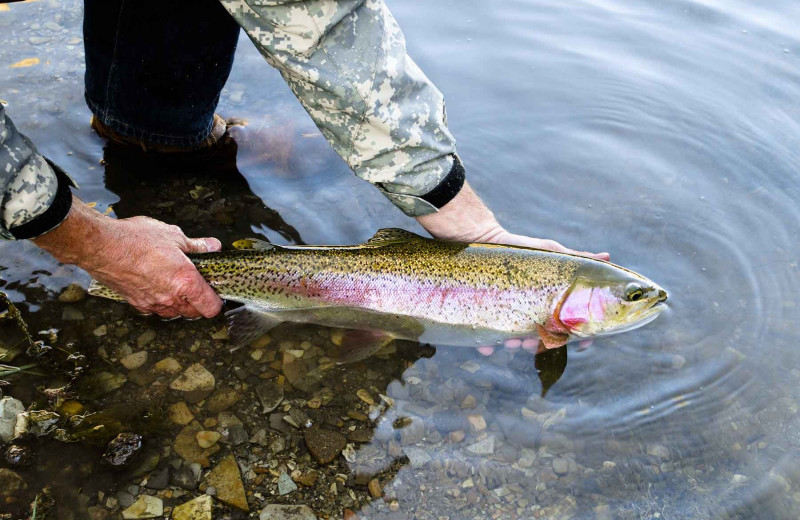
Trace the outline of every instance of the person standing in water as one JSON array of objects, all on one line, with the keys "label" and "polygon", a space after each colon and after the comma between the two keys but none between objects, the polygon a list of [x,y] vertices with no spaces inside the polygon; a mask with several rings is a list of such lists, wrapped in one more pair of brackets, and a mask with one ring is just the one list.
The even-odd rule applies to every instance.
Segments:
[{"label": "person standing in water", "polygon": [[[145,0],[133,3],[122,0],[86,0],[84,19],[86,101],[93,115],[92,125],[101,137],[155,154],[182,154],[213,147],[226,132],[225,122],[214,112],[232,64],[241,27],[270,64],[278,70],[327,140],[358,176],[371,183],[405,214],[416,219],[434,238],[519,245],[608,259],[608,255],[573,251],[554,241],[512,234],[504,229],[468,184],[447,121],[443,96],[407,54],[403,34],[383,0],[288,0],[266,3],[253,0]],[[222,246],[216,238],[187,238],[180,228],[145,217],[113,219],[94,211],[72,194],[74,185],[66,173],[38,153],[33,143],[18,132],[0,104],[0,182],[4,194],[0,206],[0,237],[11,240],[29,239],[62,262],[76,265],[124,296],[138,311],[166,317],[213,317],[223,304],[184,254],[217,251]]]}]

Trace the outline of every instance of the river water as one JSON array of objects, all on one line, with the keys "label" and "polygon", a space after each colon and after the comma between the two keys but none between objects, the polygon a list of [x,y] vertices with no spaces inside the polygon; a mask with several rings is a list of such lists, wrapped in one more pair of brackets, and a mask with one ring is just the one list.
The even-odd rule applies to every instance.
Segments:
[{"label": "river water", "polygon": [[[371,438],[335,464],[351,478],[333,501],[339,518],[344,507],[368,518],[797,518],[800,514],[800,363],[798,245],[800,233],[800,42],[797,29],[800,7],[796,2],[584,0],[429,1],[388,2],[406,34],[410,53],[446,95],[449,121],[471,182],[504,224],[514,232],[556,239],[573,248],[610,252],[613,261],[647,275],[670,291],[670,311],[643,329],[599,341],[586,350],[568,346],[566,370],[543,398],[534,360],[528,354],[500,351],[487,359],[468,349],[437,349],[433,357],[386,355],[367,387],[394,406],[372,406]],[[391,207],[377,191],[354,177],[323,139],[280,79],[243,36],[218,112],[249,121],[233,133],[238,145],[237,166],[221,177],[148,178],[148,172],[108,153],[88,125],[90,114],[82,101],[81,2],[43,0],[0,9],[0,96],[18,127],[80,183],[80,197],[120,217],[147,214],[179,223],[190,236],[213,233],[226,243],[258,232],[278,243],[358,243],[382,227],[420,228]],[[91,317],[91,327],[63,321],[57,295],[69,282],[89,282],[79,270],[57,264],[30,244],[0,244],[3,289],[36,324],[93,331],[104,323],[103,313]],[[152,324],[119,307],[108,327],[148,328],[168,337],[214,332],[223,322]],[[271,502],[305,503],[321,513],[319,484],[283,496],[246,479],[253,512]],[[227,209],[216,220],[168,201],[205,182]],[[366,465],[379,474],[385,498],[370,499],[363,482],[351,482]],[[330,386],[358,384],[364,366],[335,368],[324,380]],[[82,487],[116,492],[88,476]],[[109,504],[93,494],[80,507]],[[10,68],[27,57],[40,60],[31,66]],[[47,483],[29,468],[30,482]],[[287,397],[310,399],[313,389]],[[287,342],[304,331],[286,330]],[[191,363],[192,351],[184,350],[182,362]],[[217,385],[227,384],[220,368]],[[251,433],[260,425],[244,422]]]}]

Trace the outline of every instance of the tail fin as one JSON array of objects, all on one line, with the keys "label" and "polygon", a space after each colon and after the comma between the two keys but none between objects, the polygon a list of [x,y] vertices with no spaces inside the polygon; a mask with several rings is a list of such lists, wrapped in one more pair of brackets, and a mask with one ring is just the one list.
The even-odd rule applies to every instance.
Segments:
[{"label": "tail fin", "polygon": [[87,292],[89,295],[101,297],[124,302],[127,300],[118,293],[101,284],[101,283],[95,280],[92,280],[88,288]]}]

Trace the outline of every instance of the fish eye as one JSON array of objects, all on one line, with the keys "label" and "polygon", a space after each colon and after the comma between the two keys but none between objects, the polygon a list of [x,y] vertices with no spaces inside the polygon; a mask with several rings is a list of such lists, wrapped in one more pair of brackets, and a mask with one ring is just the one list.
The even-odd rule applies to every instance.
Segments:
[{"label": "fish eye", "polygon": [[644,295],[644,291],[642,287],[635,283],[631,283],[626,287],[625,292],[625,297],[627,301],[632,301],[634,302],[640,300]]}]

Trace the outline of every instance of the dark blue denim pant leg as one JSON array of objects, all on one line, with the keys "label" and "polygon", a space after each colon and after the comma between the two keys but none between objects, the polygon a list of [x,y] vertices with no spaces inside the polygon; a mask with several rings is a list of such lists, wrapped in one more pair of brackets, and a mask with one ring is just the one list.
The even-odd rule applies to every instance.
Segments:
[{"label": "dark blue denim pant leg", "polygon": [[188,147],[200,143],[209,135],[220,92],[230,72],[239,33],[239,26],[217,0],[85,0],[84,33],[86,68],[85,80],[86,100],[94,115],[111,128],[124,135],[159,144]]}]

